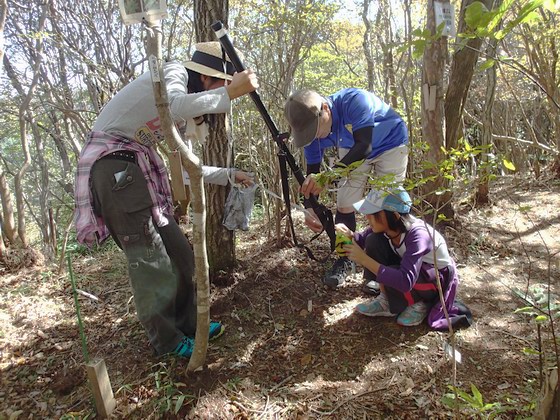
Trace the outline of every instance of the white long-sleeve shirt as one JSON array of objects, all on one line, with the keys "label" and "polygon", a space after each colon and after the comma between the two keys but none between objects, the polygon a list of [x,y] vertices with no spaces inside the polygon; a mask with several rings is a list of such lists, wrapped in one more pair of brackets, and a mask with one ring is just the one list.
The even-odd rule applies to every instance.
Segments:
[{"label": "white long-sleeve shirt", "polygon": [[[103,108],[96,121],[92,130],[135,139],[142,144],[149,145],[163,140],[163,133],[160,128],[160,121],[158,111],[155,105],[152,81],[150,73],[146,72],[137,78],[134,82],[127,85]],[[194,126],[193,118],[209,113],[215,114],[229,112],[231,105],[225,86],[196,94],[187,94],[188,74],[183,65],[177,62],[164,63],[164,70],[171,115],[177,127],[182,129],[189,120],[189,125]],[[219,185],[227,185],[229,180],[235,177],[232,169],[209,166],[202,166],[204,182]],[[191,184],[187,173],[183,170],[183,179],[186,185]]]},{"label": "white long-sleeve shirt", "polygon": [[[99,131],[132,139],[132,138],[144,145],[150,145],[163,140],[163,134],[157,109],[155,105],[153,87],[150,72],[146,72],[133,82],[124,87],[117,95],[108,102],[99,115],[91,131]],[[178,128],[184,126],[187,120],[209,113],[216,114],[228,112],[231,106],[231,101],[225,87],[215,89],[195,94],[188,94],[188,73],[181,63],[171,62],[164,65],[164,70],[171,115]]]},{"label": "white long-sleeve shirt", "polygon": [[[224,186],[228,184],[229,180],[235,182],[235,169],[231,169],[219,167],[209,166],[203,165],[202,170],[203,182],[206,183],[220,185]],[[190,185],[190,180],[187,171],[183,168],[183,181],[185,185]]]}]

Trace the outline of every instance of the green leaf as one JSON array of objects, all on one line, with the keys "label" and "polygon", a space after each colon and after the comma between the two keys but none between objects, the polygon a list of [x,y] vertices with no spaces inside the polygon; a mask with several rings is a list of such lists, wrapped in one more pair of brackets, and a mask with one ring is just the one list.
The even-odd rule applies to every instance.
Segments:
[{"label": "green leaf", "polygon": [[519,12],[516,18],[510,22],[500,31],[496,35],[496,39],[502,39],[513,29],[520,24],[526,23],[526,24],[541,20],[541,16],[534,11],[544,4],[544,0],[531,0],[524,5]]},{"label": "green leaf", "polygon": [[503,19],[506,13],[512,6],[517,0],[503,0],[496,10],[492,10],[492,19],[488,22],[487,27],[488,32],[490,33],[495,30]]},{"label": "green leaf", "polygon": [[445,215],[441,213],[437,215],[437,221],[439,222],[446,221],[450,221],[450,219],[445,216]]},{"label": "green leaf", "polygon": [[499,407],[500,404],[498,403],[490,403],[486,404],[481,407],[481,411],[488,411],[495,408],[495,407]]},{"label": "green leaf", "polygon": [[523,348],[522,351],[524,354],[529,355],[539,355],[540,353],[540,352],[531,348]]},{"label": "green leaf", "polygon": [[353,162],[349,165],[346,167],[350,170],[354,170],[361,166],[365,161],[365,159],[363,159]]},{"label": "green leaf", "polygon": [[535,314],[535,309],[531,306],[527,306],[525,307],[516,309],[514,312],[515,313],[522,313]]},{"label": "green leaf", "polygon": [[496,62],[496,60],[492,59],[487,59],[487,60],[483,62],[480,66],[478,66],[477,70],[481,72],[486,70],[494,66]]},{"label": "green leaf", "polygon": [[487,7],[482,3],[477,1],[468,6],[465,10],[465,22],[470,29],[474,30],[478,28],[481,24],[483,17],[488,11]]},{"label": "green leaf", "polygon": [[535,320],[538,323],[542,323],[547,321],[548,319],[548,317],[544,315],[540,315],[536,317]]},{"label": "green leaf", "polygon": [[484,405],[482,395],[478,389],[474,384],[471,384],[471,389],[473,396],[478,403],[481,408]]},{"label": "green leaf", "polygon": [[455,408],[457,401],[454,394],[448,393],[449,394],[444,394],[441,400],[443,404],[450,408]]},{"label": "green leaf", "polygon": [[413,59],[419,59],[423,56],[425,48],[428,42],[424,41],[417,41],[412,43],[414,44],[412,55]]},{"label": "green leaf", "polygon": [[407,43],[401,45],[396,48],[397,53],[401,54],[407,51],[409,46],[409,44]]},{"label": "green leaf", "polygon": [[174,413],[176,416],[182,407],[186,396],[185,394],[178,396],[176,403],[175,404]]},{"label": "green leaf", "polygon": [[533,11],[542,6],[544,2],[544,0],[531,0],[526,3],[521,9],[517,18],[515,21],[518,23],[522,23],[526,22],[527,17],[531,15]]},{"label": "green leaf", "polygon": [[533,23],[540,22],[542,19],[540,14],[536,11],[533,11],[529,13],[519,22],[522,23],[528,24]]},{"label": "green leaf", "polygon": [[508,169],[512,171],[515,171],[516,169],[514,164],[508,160],[504,158],[502,161],[503,165]]}]

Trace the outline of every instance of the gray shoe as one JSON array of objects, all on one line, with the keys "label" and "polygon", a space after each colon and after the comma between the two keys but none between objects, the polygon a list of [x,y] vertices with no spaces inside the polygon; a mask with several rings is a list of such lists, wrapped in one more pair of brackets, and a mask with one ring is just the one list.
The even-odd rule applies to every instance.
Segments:
[{"label": "gray shoe", "polygon": [[323,284],[333,289],[344,283],[348,275],[352,273],[354,265],[355,264],[346,257],[342,257],[337,260],[333,265],[330,270],[326,273],[323,279]]},{"label": "gray shoe", "polygon": [[378,282],[377,281],[364,279],[364,282],[362,286],[362,291],[367,294],[375,296],[379,295],[380,291],[380,286]]}]

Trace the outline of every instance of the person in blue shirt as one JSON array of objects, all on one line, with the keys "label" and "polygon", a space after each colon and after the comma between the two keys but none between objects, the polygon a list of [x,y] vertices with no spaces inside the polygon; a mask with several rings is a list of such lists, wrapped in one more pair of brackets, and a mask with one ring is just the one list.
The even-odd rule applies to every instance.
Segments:
[{"label": "person in blue shirt", "polygon": [[[352,232],[357,227],[353,204],[363,198],[371,177],[383,178],[384,182],[398,185],[404,180],[408,161],[408,134],[406,125],[398,113],[373,93],[359,88],[346,88],[326,97],[311,89],[302,89],[290,95],[285,104],[284,114],[291,128],[291,134],[296,147],[304,147],[304,154],[307,166],[307,177],[301,187],[301,191],[306,199],[311,195],[318,195],[325,188],[318,184],[313,174],[319,173],[326,149],[335,148],[338,160],[332,167],[346,167],[354,163],[361,162],[345,179],[337,180],[337,210],[334,223],[344,223]],[[351,269],[353,263],[346,257],[340,257],[323,278],[323,283],[334,289],[344,282]],[[303,202],[307,208],[305,224],[315,232],[321,231],[322,225],[307,202]],[[374,280],[364,284],[364,291],[373,294],[379,293],[379,286]]]}]

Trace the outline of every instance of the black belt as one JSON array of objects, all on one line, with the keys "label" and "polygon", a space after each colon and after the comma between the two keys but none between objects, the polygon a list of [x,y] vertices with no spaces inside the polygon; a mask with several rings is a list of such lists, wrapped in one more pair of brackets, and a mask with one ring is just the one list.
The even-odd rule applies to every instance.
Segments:
[{"label": "black belt", "polygon": [[116,151],[108,154],[102,157],[101,159],[111,159],[122,160],[127,161],[132,163],[136,163],[136,155],[134,152],[130,151],[120,150],[121,151]]}]

